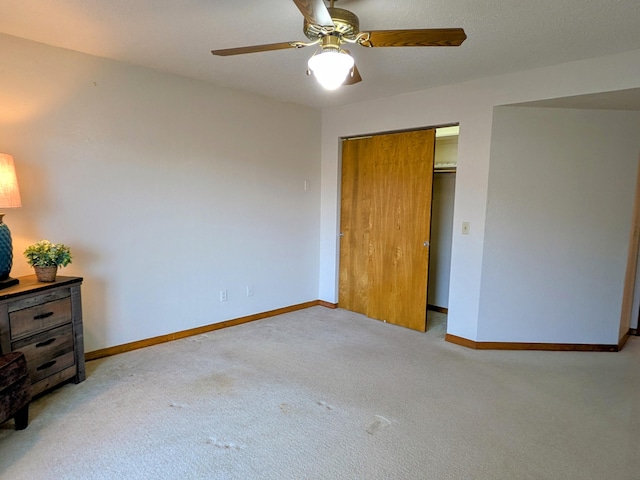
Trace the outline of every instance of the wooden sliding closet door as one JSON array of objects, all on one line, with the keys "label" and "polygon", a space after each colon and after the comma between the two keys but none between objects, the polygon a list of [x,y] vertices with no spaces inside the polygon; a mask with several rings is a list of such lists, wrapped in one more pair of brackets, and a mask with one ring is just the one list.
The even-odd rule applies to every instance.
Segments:
[{"label": "wooden sliding closet door", "polygon": [[435,130],[416,131],[390,134],[343,141],[342,155],[341,228],[339,282],[339,307],[364,314],[370,317],[421,331],[426,331],[427,289],[431,208]]},{"label": "wooden sliding closet door", "polygon": [[362,139],[346,140],[342,142],[341,224],[340,231],[339,302],[341,308],[368,315],[369,281],[369,255],[372,212],[371,199],[373,192],[372,176],[374,171],[372,159],[375,151],[369,137]]}]

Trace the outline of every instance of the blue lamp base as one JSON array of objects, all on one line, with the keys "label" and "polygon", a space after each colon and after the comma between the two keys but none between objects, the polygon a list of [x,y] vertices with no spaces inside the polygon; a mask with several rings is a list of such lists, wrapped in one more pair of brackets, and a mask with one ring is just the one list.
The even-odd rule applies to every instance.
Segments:
[{"label": "blue lamp base", "polygon": [[4,214],[0,214],[0,290],[17,284],[19,283],[18,279],[13,278],[9,276],[11,270],[13,257],[12,242],[10,230],[6,224],[1,221]]}]

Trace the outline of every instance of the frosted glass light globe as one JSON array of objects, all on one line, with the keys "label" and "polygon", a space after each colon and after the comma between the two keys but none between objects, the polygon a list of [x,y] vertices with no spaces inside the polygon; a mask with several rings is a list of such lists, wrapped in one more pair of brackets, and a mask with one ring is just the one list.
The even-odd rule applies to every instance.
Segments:
[{"label": "frosted glass light globe", "polygon": [[308,62],[308,66],[317,79],[321,86],[328,90],[334,90],[343,84],[354,65],[354,61],[352,57],[345,53],[334,50],[327,50],[310,58]]}]

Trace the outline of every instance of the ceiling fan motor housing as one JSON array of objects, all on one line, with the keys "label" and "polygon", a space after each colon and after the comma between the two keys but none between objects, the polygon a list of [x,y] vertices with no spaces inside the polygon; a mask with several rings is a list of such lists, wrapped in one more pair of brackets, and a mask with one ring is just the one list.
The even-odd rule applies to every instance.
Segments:
[{"label": "ceiling fan motor housing", "polygon": [[329,7],[328,10],[335,26],[333,32],[327,32],[322,26],[310,24],[307,20],[305,20],[303,30],[305,35],[312,41],[325,36],[329,33],[337,34],[340,37],[354,38],[359,32],[359,20],[357,16],[351,12],[347,10],[339,8],[333,8]]}]

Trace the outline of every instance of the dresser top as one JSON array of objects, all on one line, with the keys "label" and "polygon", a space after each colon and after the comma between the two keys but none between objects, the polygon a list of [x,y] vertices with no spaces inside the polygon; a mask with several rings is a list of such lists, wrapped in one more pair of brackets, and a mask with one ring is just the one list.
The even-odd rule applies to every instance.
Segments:
[{"label": "dresser top", "polygon": [[56,280],[53,282],[39,282],[34,274],[28,276],[18,277],[19,283],[16,285],[0,290],[0,301],[8,299],[26,293],[33,293],[35,292],[58,288],[62,286],[82,283],[83,278],[81,277],[56,276]]}]

